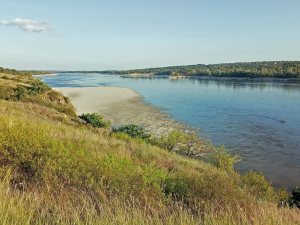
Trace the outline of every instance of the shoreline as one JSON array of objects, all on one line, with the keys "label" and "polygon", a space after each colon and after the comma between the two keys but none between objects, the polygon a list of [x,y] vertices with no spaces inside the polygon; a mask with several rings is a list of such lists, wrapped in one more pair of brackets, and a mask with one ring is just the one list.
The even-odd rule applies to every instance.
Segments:
[{"label": "shoreline", "polygon": [[206,76],[188,76],[190,75],[175,76],[156,74],[127,74],[121,75],[117,74],[117,76],[132,77],[152,76],[155,77],[165,77],[171,79],[192,79],[205,80],[224,81],[237,81],[256,82],[274,82],[293,83],[300,83],[300,78],[289,78],[269,77],[226,77]]},{"label": "shoreline", "polygon": [[58,76],[58,74],[42,74],[38,75],[33,75],[34,77],[37,76]]},{"label": "shoreline", "polygon": [[103,87],[70,87],[52,88],[55,90],[70,98],[70,100],[76,109],[76,113],[79,115],[86,113],[98,113],[104,117],[104,120],[109,120],[111,124],[117,126],[131,124],[135,124],[140,126],[144,126],[146,131],[156,137],[177,128],[187,129],[187,126],[184,125],[171,118],[171,115],[161,112],[159,108],[147,104],[142,102],[143,96],[131,89],[121,87],[105,86]]},{"label": "shoreline", "polygon": [[256,82],[300,82],[300,79],[298,78],[285,78],[267,77],[223,77],[205,76],[186,76],[186,78],[198,79],[203,80],[207,80],[226,81],[239,81]]}]

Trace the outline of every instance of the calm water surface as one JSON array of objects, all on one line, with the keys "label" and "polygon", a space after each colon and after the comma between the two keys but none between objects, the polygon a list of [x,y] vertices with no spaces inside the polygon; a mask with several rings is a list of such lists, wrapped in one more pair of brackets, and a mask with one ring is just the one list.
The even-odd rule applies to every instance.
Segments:
[{"label": "calm water surface", "polygon": [[[61,74],[57,76],[43,76],[44,81],[52,87],[79,87],[102,86],[115,86],[131,88],[144,96],[144,102],[163,109],[162,111],[172,115],[174,119],[196,128],[202,128],[197,132],[206,134],[215,145],[224,144],[232,153],[241,155],[242,161],[236,164],[236,169],[242,173],[251,170],[263,173],[267,180],[272,182],[275,187],[287,188],[289,191],[300,183],[300,84],[270,83],[226,82],[191,79],[172,80],[164,78],[128,78],[112,75],[86,74],[73,74]],[[280,120],[287,120],[282,124]]]}]

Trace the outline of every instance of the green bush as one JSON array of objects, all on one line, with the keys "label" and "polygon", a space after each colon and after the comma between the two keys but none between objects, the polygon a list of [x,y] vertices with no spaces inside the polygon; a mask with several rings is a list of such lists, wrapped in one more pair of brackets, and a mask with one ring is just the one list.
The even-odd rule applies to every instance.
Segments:
[{"label": "green bush", "polygon": [[59,97],[60,93],[54,90],[52,90],[47,93],[47,94],[51,101],[56,101]]},{"label": "green bush", "polygon": [[22,86],[18,86],[15,92],[15,95],[18,99],[19,101],[22,97],[23,99],[27,94],[27,90]]},{"label": "green bush", "polygon": [[292,197],[291,195],[287,200],[287,202],[290,207],[295,207],[300,208],[300,187],[298,186],[297,186],[293,189],[292,193]]},{"label": "green bush", "polygon": [[64,99],[67,105],[68,103],[69,105],[70,101],[69,97],[64,96]]},{"label": "green bush", "polygon": [[51,87],[48,85],[44,83],[41,80],[35,79],[31,82],[32,87],[33,86],[30,90],[30,93],[31,95],[42,94],[46,92],[51,90]]},{"label": "green bush", "polygon": [[157,145],[162,148],[169,150],[167,151],[172,151],[178,144],[183,143],[187,140],[185,140],[185,135],[182,131],[176,130],[172,130],[172,131],[165,135],[164,135],[157,141]]},{"label": "green bush", "polygon": [[14,94],[14,89],[12,87],[4,86],[0,86],[0,99],[10,100]]},{"label": "green bush", "polygon": [[255,173],[254,171],[250,170],[250,171],[246,173],[241,176],[241,184],[246,186],[247,189],[250,194],[258,199],[259,199],[276,202],[286,198],[286,192],[280,189],[277,190],[272,187],[271,183],[268,182],[262,174],[263,173]]},{"label": "green bush", "polygon": [[17,78],[12,78],[11,80],[17,83],[21,83],[23,81],[21,79]]},{"label": "green bush", "polygon": [[112,133],[124,133],[128,135],[132,138],[136,138],[138,137],[143,139],[147,139],[151,136],[149,134],[145,134],[145,132],[144,127],[141,127],[137,125],[133,124],[128,124],[130,125],[125,125],[118,128],[112,128]]},{"label": "green bush", "polygon": [[5,75],[2,77],[2,79],[9,80],[9,77]]},{"label": "green bush", "polygon": [[105,128],[110,126],[110,122],[109,121],[105,121],[103,120],[103,116],[100,115],[96,113],[91,113],[93,114],[86,113],[88,114],[83,114],[80,116],[79,117],[84,120],[85,120],[87,124],[90,124],[95,127],[100,127]]},{"label": "green bush", "polygon": [[240,158],[239,160],[239,155],[236,155],[232,156],[224,146],[221,146],[217,148],[213,148],[212,151],[209,152],[208,157],[208,161],[219,169],[224,170],[228,172],[232,172],[234,168],[234,163],[235,163],[241,160]]}]

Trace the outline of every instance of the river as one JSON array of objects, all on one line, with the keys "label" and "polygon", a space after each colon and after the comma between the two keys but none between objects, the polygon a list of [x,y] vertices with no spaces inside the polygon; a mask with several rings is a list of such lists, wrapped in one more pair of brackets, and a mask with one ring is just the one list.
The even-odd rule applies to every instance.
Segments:
[{"label": "river", "polygon": [[[233,154],[240,154],[242,161],[236,163],[235,169],[241,173],[247,172],[251,169],[257,172],[261,172],[276,188],[286,188],[290,192],[296,185],[300,185],[300,85],[274,82],[263,83],[190,79],[169,79],[162,77],[128,78],[114,75],[71,73],[59,73],[58,76],[43,76],[43,81],[53,87],[84,87],[107,86],[116,86],[130,88],[143,95],[145,103],[161,108],[163,112],[172,115],[174,119],[194,128],[202,128],[197,131],[201,136],[205,135],[215,146],[224,145]],[[280,122],[285,119],[285,123]]]}]

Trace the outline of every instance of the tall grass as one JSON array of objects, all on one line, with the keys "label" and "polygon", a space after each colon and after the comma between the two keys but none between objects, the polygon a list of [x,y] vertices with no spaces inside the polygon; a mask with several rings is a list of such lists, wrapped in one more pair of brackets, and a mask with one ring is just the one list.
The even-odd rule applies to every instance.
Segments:
[{"label": "tall grass", "polygon": [[282,208],[277,208],[277,201],[285,196],[284,192],[277,191],[258,175],[251,174],[242,177],[234,171],[227,171],[196,159],[190,159],[146,143],[132,139],[120,140],[108,135],[106,131],[100,129],[96,130],[70,123],[63,123],[56,119],[58,112],[52,109],[27,103],[0,101],[0,219],[3,224],[161,224],[300,224],[300,211],[296,209]]}]

